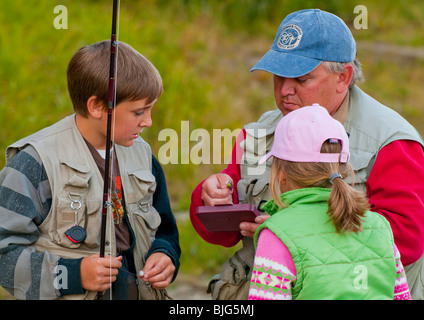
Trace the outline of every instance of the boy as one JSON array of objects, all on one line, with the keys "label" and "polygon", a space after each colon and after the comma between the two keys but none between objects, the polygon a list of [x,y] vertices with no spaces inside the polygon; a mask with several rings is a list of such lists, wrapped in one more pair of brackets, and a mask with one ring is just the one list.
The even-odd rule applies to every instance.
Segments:
[{"label": "boy", "polygon": [[[175,278],[179,267],[180,248],[176,223],[170,207],[164,174],[160,165],[151,152],[150,146],[139,136],[144,127],[151,127],[151,109],[162,92],[162,80],[156,68],[139,53],[127,44],[120,41],[117,54],[116,103],[112,118],[111,183],[111,208],[108,214],[105,257],[99,258],[100,230],[103,201],[103,185],[106,136],[110,41],[104,41],[82,48],[73,56],[68,67],[68,89],[76,114],[67,117],[55,124],[19,141],[8,147],[6,154],[7,165],[0,173],[0,284],[18,299],[95,299],[97,291],[104,292],[103,299],[163,299],[167,297],[165,289]],[[144,274],[137,281],[137,273],[142,270]]]}]

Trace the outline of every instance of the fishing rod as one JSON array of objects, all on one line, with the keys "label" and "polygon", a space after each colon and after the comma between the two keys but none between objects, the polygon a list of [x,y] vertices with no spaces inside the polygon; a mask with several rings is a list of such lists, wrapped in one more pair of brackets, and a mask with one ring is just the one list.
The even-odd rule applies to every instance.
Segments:
[{"label": "fishing rod", "polygon": [[[116,37],[117,18],[118,4],[118,0],[113,0],[112,23],[111,37],[110,56],[109,81],[108,94],[108,103],[107,126],[106,143],[105,166],[104,180],[103,203],[101,225],[100,253],[100,257],[103,258],[105,254],[106,235],[107,215],[109,204],[109,191],[110,169],[111,138],[112,113],[115,106],[116,106],[115,83],[116,56],[118,44]],[[97,299],[102,300],[102,292],[97,292]]]}]

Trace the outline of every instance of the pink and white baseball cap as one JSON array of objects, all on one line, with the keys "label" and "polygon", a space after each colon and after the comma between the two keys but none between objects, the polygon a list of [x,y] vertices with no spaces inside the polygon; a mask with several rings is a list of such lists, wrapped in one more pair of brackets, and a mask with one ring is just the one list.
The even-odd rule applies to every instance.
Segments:
[{"label": "pink and white baseball cap", "polygon": [[[274,142],[271,151],[260,160],[258,164],[263,164],[272,156],[285,160],[296,162],[318,162],[335,163],[339,162],[344,163],[348,162],[349,156],[349,140],[346,132],[342,124],[331,117],[326,109],[318,104],[314,104],[311,106],[306,106],[296,110],[292,111],[281,119],[276,128],[274,135]],[[334,143],[342,143],[342,149],[341,153],[320,153],[322,144],[328,140]]]}]

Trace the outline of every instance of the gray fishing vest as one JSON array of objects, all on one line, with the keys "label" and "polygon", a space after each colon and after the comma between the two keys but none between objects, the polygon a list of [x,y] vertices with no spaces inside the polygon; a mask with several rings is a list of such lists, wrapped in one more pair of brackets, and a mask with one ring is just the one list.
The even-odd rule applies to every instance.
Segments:
[{"label": "gray fishing vest", "polygon": [[[349,98],[349,110],[348,117],[344,125],[350,140],[350,157],[349,161],[354,170],[355,176],[354,187],[366,193],[366,182],[373,166],[379,150],[388,144],[396,140],[414,140],[424,146],[423,140],[417,131],[403,118],[399,114],[378,102],[366,94],[355,85],[350,91]],[[272,158],[266,164],[259,166],[258,161],[272,149],[275,127],[282,118],[281,110],[277,109],[263,114],[258,121],[245,126],[246,139],[239,144],[244,151],[240,165],[241,178],[236,186],[240,203],[251,203],[259,208],[264,203],[272,198],[268,185]],[[248,295],[250,277],[254,258],[254,248],[252,238],[243,237],[243,246],[223,267],[219,285],[229,287],[224,282],[232,284],[232,290],[228,289],[224,294],[217,291],[219,287],[215,286],[212,297],[216,299],[245,299]],[[346,179],[346,183],[351,183],[351,179]]]},{"label": "gray fishing vest", "polygon": [[[75,123],[75,114],[65,118],[57,123],[19,141],[8,147],[6,151],[7,162],[20,150],[31,144],[38,153],[46,170],[52,193],[52,206],[46,218],[39,227],[40,237],[32,246],[39,252],[46,251],[64,258],[76,259],[99,253],[101,221],[103,202],[103,178],[88,148]],[[150,146],[140,137],[135,140],[133,147],[115,145],[123,189],[126,209],[129,222],[135,234],[134,261],[137,272],[143,268],[147,254],[161,221],[159,214],[152,205],[156,182],[152,172],[152,156]],[[87,234],[86,239],[81,243],[74,243],[66,237],[65,232],[75,224],[75,212],[72,207],[72,203],[77,200],[81,202],[81,206],[78,212],[78,225],[83,227]],[[113,217],[109,212],[107,217],[105,256],[116,256],[116,247]],[[167,292],[154,289],[143,281],[138,281],[139,299],[163,299]],[[63,299],[94,299],[97,293],[88,291],[83,295],[66,295]]]}]

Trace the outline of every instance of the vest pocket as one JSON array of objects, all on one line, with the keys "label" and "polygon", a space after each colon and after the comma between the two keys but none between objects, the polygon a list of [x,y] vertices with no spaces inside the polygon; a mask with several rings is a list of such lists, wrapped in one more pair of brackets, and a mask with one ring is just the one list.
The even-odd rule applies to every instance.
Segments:
[{"label": "vest pocket", "polygon": [[86,199],[86,213],[85,217],[87,218],[84,226],[83,226],[86,230],[87,234],[86,238],[84,242],[85,245],[90,248],[96,248],[100,246],[101,221],[101,212],[100,208],[102,204],[102,202],[98,200],[94,199]]},{"label": "vest pocket", "polygon": [[52,239],[55,243],[68,248],[76,248],[80,247],[81,243],[76,243],[72,241],[67,237],[65,233],[74,226],[76,221],[78,226],[84,227],[85,221],[85,213],[86,207],[83,199],[74,194],[71,199],[78,199],[79,203],[81,203],[77,212],[77,217],[71,206],[73,202],[72,201],[69,196],[61,195],[56,198],[56,204],[57,202],[55,218],[53,219],[49,229],[50,229],[50,235]]},{"label": "vest pocket", "polygon": [[[52,239],[55,243],[68,248],[79,248],[83,244],[90,248],[95,248],[99,246],[99,237],[101,225],[100,214],[101,201],[97,200],[86,199],[85,197],[81,197],[81,206],[78,211],[77,218],[77,225],[85,229],[86,233],[86,239],[80,243],[76,243],[70,240],[66,235],[65,232],[75,225],[75,213],[71,207],[72,201],[69,196],[62,195],[57,197],[56,204],[57,202],[57,208],[55,218],[51,220],[50,235]],[[75,194],[71,195],[72,199],[78,199],[78,195]]]},{"label": "vest pocket", "polygon": [[[135,192],[138,199],[143,199],[150,195],[152,196],[156,188],[156,181],[154,176],[151,171],[142,169],[131,171],[129,173],[130,180]],[[129,200],[131,199],[126,199]],[[135,201],[130,201],[133,202]]]},{"label": "vest pocket", "polygon": [[351,185],[356,189],[361,191],[367,194],[366,187],[366,183],[368,179],[370,173],[375,161],[375,155],[369,152],[365,151],[357,152],[351,151],[351,158],[349,161],[353,168],[354,172],[354,177],[350,176],[345,178],[345,182]]},{"label": "vest pocket", "polygon": [[[90,197],[88,192],[92,177],[90,169],[87,165],[77,164],[67,161],[61,161],[63,182],[63,189],[58,191],[55,197],[53,209],[49,214],[48,232],[50,237],[54,243],[64,247],[74,249],[78,248],[83,244],[90,248],[99,247],[100,219],[101,193],[95,199]],[[72,241],[65,233],[75,225],[82,227],[86,232],[86,238],[80,243]]]},{"label": "vest pocket", "polygon": [[130,219],[131,225],[135,233],[137,239],[143,239],[143,244],[147,247],[143,250],[143,254],[146,254],[151,245],[154,240],[156,231],[161,223],[161,219],[159,214],[153,206],[149,203],[142,201],[138,202],[140,203],[130,205],[129,208]]},{"label": "vest pocket", "polygon": [[[162,221],[159,214],[149,201],[140,200],[140,201],[136,203],[128,204],[127,208],[127,212],[130,224],[137,240],[134,249],[134,259],[136,270],[142,270],[144,266],[146,256],[155,238],[156,231]],[[144,295],[149,294],[149,292],[145,292],[140,289],[148,289],[139,284],[140,293]]]},{"label": "vest pocket", "polygon": [[269,188],[269,181],[262,179],[241,179],[238,184],[238,191],[240,203],[249,203],[254,205],[259,210],[263,203],[271,199]]},{"label": "vest pocket", "polygon": [[129,172],[130,181],[134,191],[125,193],[128,213],[131,225],[136,235],[136,239],[142,239],[143,246],[146,246],[141,250],[143,255],[146,254],[155,236],[156,231],[161,222],[160,216],[152,204],[153,198],[153,194],[156,188],[156,181],[154,176],[151,171],[140,169]]}]

